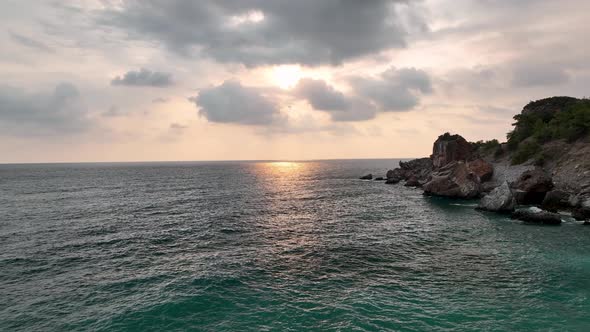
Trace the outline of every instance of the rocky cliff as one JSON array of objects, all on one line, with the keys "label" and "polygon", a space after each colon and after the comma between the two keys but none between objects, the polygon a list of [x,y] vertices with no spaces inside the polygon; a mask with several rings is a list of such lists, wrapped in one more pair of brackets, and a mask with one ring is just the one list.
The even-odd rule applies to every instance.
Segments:
[{"label": "rocky cliff", "polygon": [[[518,205],[538,205],[555,212],[559,210],[571,211],[577,219],[590,220],[590,100],[567,97],[553,97],[532,102],[525,106],[515,118],[514,130],[508,134],[508,141],[504,144],[496,140],[471,143],[459,135],[443,134],[434,142],[432,156],[407,162],[400,162],[400,167],[387,173],[387,182],[393,184],[403,181],[407,184],[424,188],[425,194],[457,198],[477,198],[489,195],[480,205],[481,209],[506,212]],[[518,217],[527,212],[519,212]]]}]

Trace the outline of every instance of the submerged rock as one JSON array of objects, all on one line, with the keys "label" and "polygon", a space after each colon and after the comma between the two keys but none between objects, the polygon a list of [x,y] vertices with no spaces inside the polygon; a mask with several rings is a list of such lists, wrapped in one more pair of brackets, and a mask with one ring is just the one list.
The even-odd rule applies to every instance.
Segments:
[{"label": "submerged rock", "polygon": [[524,205],[541,204],[543,201],[547,193],[553,189],[553,182],[550,176],[546,172],[539,168],[527,171],[526,171],[521,175],[514,185],[517,203]]},{"label": "submerged rock", "polygon": [[481,192],[481,184],[478,176],[471,172],[469,170],[465,162],[452,162],[432,173],[431,180],[426,183],[423,187],[426,195],[442,196],[444,197],[469,199],[478,197]]},{"label": "submerged rock", "polygon": [[547,224],[554,225],[561,224],[562,220],[560,215],[558,214],[545,211],[538,208],[529,208],[527,209],[521,209],[516,211],[512,213],[511,218],[531,223],[543,224]]},{"label": "submerged rock", "polygon": [[508,183],[504,182],[502,185],[496,188],[487,195],[483,197],[480,203],[477,208],[481,210],[504,213],[514,212],[516,205],[516,200]]},{"label": "submerged rock", "polygon": [[360,177],[361,180],[372,180],[373,176],[372,174],[370,174]]}]

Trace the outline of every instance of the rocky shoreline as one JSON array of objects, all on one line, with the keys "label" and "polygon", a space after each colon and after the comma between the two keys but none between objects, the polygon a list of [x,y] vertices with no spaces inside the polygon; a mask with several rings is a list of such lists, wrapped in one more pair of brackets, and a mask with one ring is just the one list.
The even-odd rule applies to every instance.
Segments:
[{"label": "rocky shoreline", "polygon": [[[469,142],[459,135],[443,134],[434,142],[432,156],[399,163],[399,167],[387,172],[385,179],[387,184],[403,184],[410,187],[422,188],[425,195],[462,199],[480,199],[478,210],[509,214],[514,218],[531,223],[546,224],[560,224],[564,213],[586,224],[590,223],[590,133],[586,131],[578,135],[575,140],[564,140],[555,134],[540,144],[536,132],[526,136],[523,131],[529,130],[524,120],[534,119],[535,129],[545,124],[549,129],[557,123],[554,119],[567,117],[569,109],[585,107],[583,115],[590,114],[589,100],[564,97],[554,97],[530,103],[516,117],[515,130],[509,134],[509,142],[500,144],[497,140],[475,143]],[[590,127],[590,123],[585,123],[587,118],[582,117],[579,124],[582,129]],[[530,145],[537,147],[534,153],[527,153]],[[520,141],[514,144],[514,137],[518,136]]]}]

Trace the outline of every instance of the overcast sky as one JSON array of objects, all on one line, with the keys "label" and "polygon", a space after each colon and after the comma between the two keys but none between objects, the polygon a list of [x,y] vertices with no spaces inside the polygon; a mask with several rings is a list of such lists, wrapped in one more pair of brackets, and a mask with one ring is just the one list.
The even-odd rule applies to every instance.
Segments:
[{"label": "overcast sky", "polygon": [[0,162],[115,161],[364,158],[427,157],[437,136],[447,131],[460,134],[471,140],[502,138],[511,129],[512,118],[528,101],[555,95],[590,96],[590,45],[586,41],[590,33],[590,0],[394,0],[390,1],[320,0],[85,0],[2,0],[0,10]]}]

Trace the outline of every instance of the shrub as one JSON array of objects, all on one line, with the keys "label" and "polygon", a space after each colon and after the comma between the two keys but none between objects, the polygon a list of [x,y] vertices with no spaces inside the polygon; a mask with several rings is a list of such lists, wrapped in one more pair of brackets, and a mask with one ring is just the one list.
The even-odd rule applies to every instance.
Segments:
[{"label": "shrub", "polygon": [[530,141],[519,144],[518,148],[512,158],[512,164],[515,165],[521,164],[525,162],[537,154],[541,151],[541,146],[535,141]]}]

